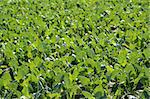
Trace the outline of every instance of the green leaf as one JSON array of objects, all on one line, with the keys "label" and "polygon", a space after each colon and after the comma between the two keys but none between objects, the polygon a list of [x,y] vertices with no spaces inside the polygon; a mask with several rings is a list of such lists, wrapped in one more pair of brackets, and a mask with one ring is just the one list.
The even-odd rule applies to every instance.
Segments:
[{"label": "green leaf", "polygon": [[61,97],[60,93],[48,93],[47,96],[51,98],[49,99],[54,99],[52,98],[59,99]]},{"label": "green leaf", "polygon": [[37,56],[36,56],[34,60],[34,63],[38,68],[42,62],[42,59]]},{"label": "green leaf", "polygon": [[0,74],[2,74],[3,70],[1,68],[0,70]]},{"label": "green leaf", "polygon": [[144,73],[140,73],[136,79],[134,80],[134,84],[137,85],[137,84],[142,77],[144,77]]},{"label": "green leaf", "polygon": [[136,75],[135,69],[134,69],[133,65],[129,64],[127,64],[125,68],[125,72],[128,73],[129,73],[131,72],[131,76],[132,74]]},{"label": "green leaf", "polygon": [[[12,82],[8,85],[8,89],[13,91],[14,92],[18,91],[17,90],[18,84],[17,82]],[[18,95],[19,95],[19,94],[18,93]]]},{"label": "green leaf", "polygon": [[24,86],[22,90],[23,95],[27,97],[30,96],[29,93],[28,87]]},{"label": "green leaf", "polygon": [[130,60],[128,61],[131,61],[133,63],[137,62],[138,56],[139,58],[139,53],[136,51],[132,52],[129,56]]},{"label": "green leaf", "polygon": [[149,47],[145,49],[144,50],[143,52],[146,58],[150,58],[150,47]]},{"label": "green leaf", "polygon": [[94,49],[86,49],[85,52],[86,50],[87,54],[90,58],[94,58],[95,54],[93,50]]},{"label": "green leaf", "polygon": [[27,66],[22,66],[18,68],[17,76],[14,78],[18,81],[24,77],[26,75],[28,75],[26,74],[30,71],[29,70]]},{"label": "green leaf", "polygon": [[114,70],[111,66],[106,66],[106,67],[108,71],[109,76]]},{"label": "green leaf", "polygon": [[79,76],[79,78],[81,82],[83,85],[87,85],[90,84],[90,79],[84,76]]},{"label": "green leaf", "polygon": [[92,94],[86,91],[82,91],[82,93],[86,98],[91,99],[95,99]]},{"label": "green leaf", "polygon": [[40,78],[36,78],[38,77],[33,74],[32,74],[29,76],[31,81],[37,83],[38,83],[39,79]]},{"label": "green leaf", "polygon": [[102,45],[103,47],[105,42],[104,39],[101,39],[99,43],[100,43],[101,47]]},{"label": "green leaf", "polygon": [[2,81],[1,84],[2,82],[7,89],[9,87],[6,85],[10,84],[11,78],[11,77],[9,73],[9,71],[6,71],[2,77],[2,79],[1,77]]},{"label": "green leaf", "polygon": [[118,57],[118,62],[123,66],[125,66],[127,63],[126,57],[127,55],[127,50],[124,49],[120,51]]},{"label": "green leaf", "polygon": [[104,90],[101,84],[99,84],[94,90],[94,94],[99,93],[100,93],[101,96],[104,96]]},{"label": "green leaf", "polygon": [[66,88],[70,88],[71,86],[70,80],[67,74],[65,75],[64,76],[64,81]]}]

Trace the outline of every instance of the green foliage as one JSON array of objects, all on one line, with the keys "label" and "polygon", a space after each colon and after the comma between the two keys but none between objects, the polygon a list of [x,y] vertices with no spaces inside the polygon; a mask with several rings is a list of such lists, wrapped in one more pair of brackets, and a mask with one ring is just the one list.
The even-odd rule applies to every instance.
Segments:
[{"label": "green foliage", "polygon": [[150,72],[150,44],[149,21],[149,4],[148,0],[0,0],[0,98],[7,98],[5,99],[15,98],[56,99],[107,99],[105,98],[116,99],[134,97],[141,99],[148,99],[150,96],[150,84],[149,86],[150,78],[149,76]]}]

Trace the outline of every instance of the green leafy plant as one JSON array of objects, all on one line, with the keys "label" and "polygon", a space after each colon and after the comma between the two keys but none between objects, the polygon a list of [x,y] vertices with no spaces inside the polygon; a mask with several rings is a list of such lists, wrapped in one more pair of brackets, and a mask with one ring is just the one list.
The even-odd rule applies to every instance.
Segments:
[{"label": "green leafy plant", "polygon": [[132,98],[148,99],[150,96],[150,84],[149,86],[150,79],[149,75],[150,73],[150,53],[149,12],[149,4],[148,0],[73,0],[0,0],[0,98],[4,98],[8,99],[13,98],[28,98],[43,99],[47,98],[54,99],[100,99],[111,98],[116,99],[125,98],[123,99],[134,97]]}]

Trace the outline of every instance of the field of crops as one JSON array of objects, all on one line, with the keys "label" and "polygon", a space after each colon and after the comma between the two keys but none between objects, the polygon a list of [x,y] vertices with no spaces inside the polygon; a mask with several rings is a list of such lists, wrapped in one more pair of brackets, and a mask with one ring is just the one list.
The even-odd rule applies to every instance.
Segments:
[{"label": "field of crops", "polygon": [[150,93],[150,38],[150,27],[149,16],[149,0],[0,0],[0,98],[5,99],[10,99],[14,98],[21,99],[122,99],[149,99]]}]

